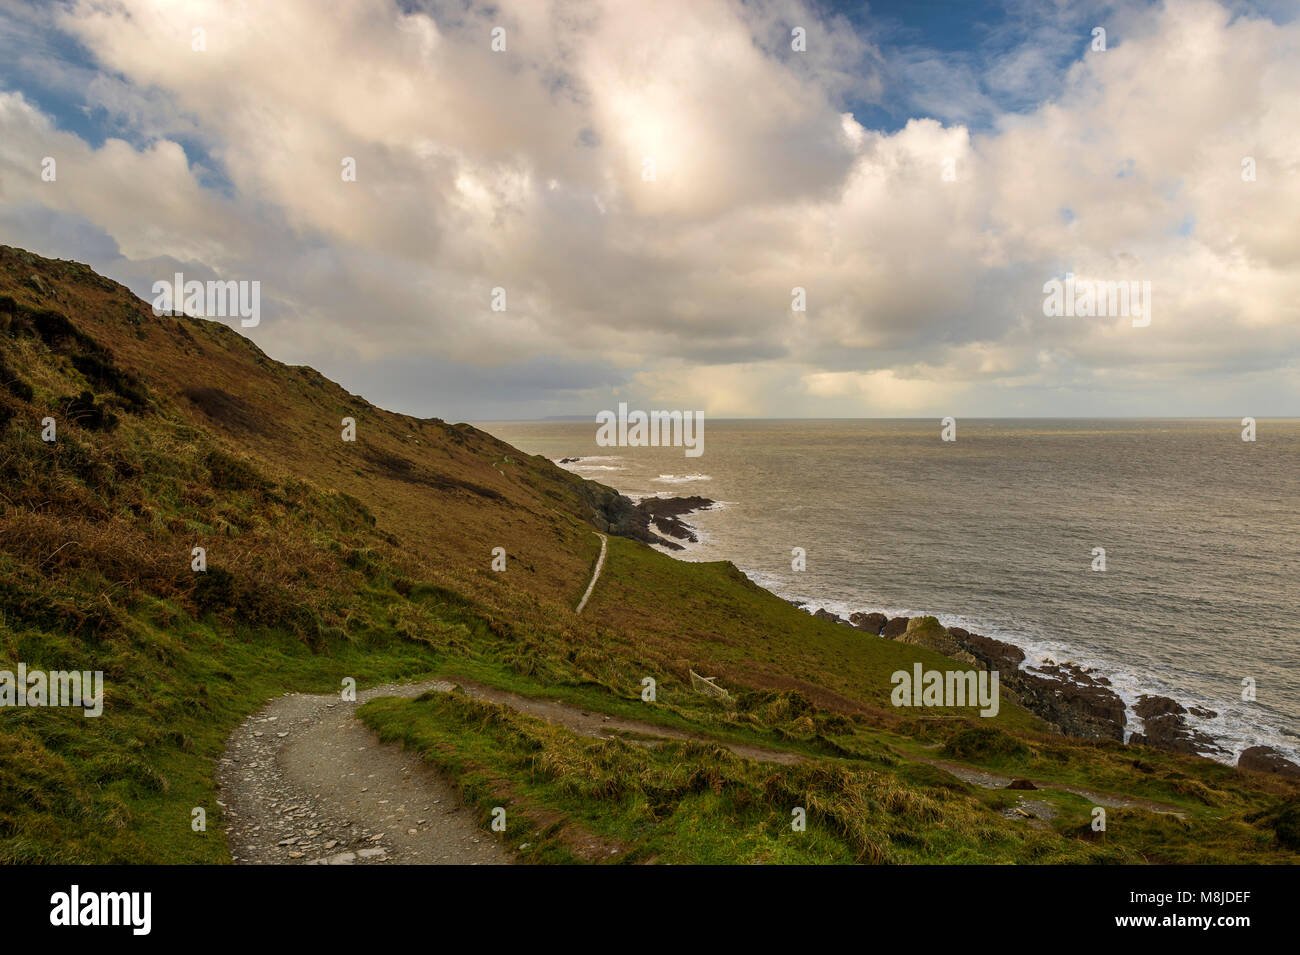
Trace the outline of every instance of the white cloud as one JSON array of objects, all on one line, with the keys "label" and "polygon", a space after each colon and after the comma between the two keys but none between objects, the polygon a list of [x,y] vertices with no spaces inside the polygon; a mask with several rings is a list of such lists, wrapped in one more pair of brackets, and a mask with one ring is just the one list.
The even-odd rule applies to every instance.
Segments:
[{"label": "white cloud", "polygon": [[[277,303],[254,335],[274,355],[363,380],[361,365],[424,355],[479,370],[484,395],[510,366],[548,355],[575,368],[606,360],[643,395],[726,414],[931,413],[936,400],[991,414],[1022,406],[1015,389],[1053,389],[1041,412],[1091,413],[1100,381],[1117,403],[1161,389],[1160,409],[1197,413],[1203,375],[1229,382],[1219,394],[1296,396],[1293,378],[1280,371],[1297,353],[1300,222],[1300,26],[1238,16],[1207,0],[1120,9],[1111,22],[1111,49],[1093,54],[1059,28],[1005,56],[997,86],[1031,104],[1054,55],[1077,44],[1078,59],[1040,106],[1006,115],[955,64],[925,78],[936,115],[988,115],[994,122],[975,131],[920,115],[893,133],[868,129],[844,107],[847,95],[869,101],[882,90],[878,71],[921,68],[920,53],[891,65],[871,42],[798,2],[627,5],[508,0],[491,8],[436,3],[408,13],[386,0],[346,0],[322,9],[308,0],[247,4],[76,0],[57,23],[92,53],[99,73],[51,62],[61,90],[76,87],[131,133],[94,147],[56,126],[17,91],[0,94],[0,240],[43,250],[31,207],[88,224],[70,235],[104,234],[126,259],[109,265],[132,277],[174,259],[261,281]],[[1041,283],[1065,271],[1152,282],[1157,311],[1151,327],[1043,317]],[[577,382],[563,400],[608,406],[610,386]],[[791,25],[807,26],[809,53],[789,50]],[[59,158],[58,183],[39,181],[41,156]],[[491,26],[507,27],[508,52],[490,50]],[[807,288],[809,311],[790,311],[791,287]],[[493,287],[507,288],[509,312],[488,309]],[[342,157],[357,160],[358,182],[341,181]],[[1241,181],[1242,157],[1255,159],[1258,181]],[[190,50],[193,28],[206,30],[206,51]],[[201,144],[204,170],[178,143]],[[654,159],[655,181],[642,180],[644,158]],[[14,30],[48,28],[27,15]]]}]

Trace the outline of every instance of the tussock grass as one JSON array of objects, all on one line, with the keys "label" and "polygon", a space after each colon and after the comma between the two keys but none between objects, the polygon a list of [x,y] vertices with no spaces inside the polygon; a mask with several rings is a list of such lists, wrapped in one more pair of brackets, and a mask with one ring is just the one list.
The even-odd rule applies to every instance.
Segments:
[{"label": "tussock grass", "polygon": [[[493,805],[519,806],[523,817],[510,839],[533,843],[526,857],[549,862],[564,848],[563,824],[541,841],[533,820],[561,818],[624,848],[611,862],[791,863],[898,863],[970,861],[992,855],[1004,862],[1078,862],[1139,861],[1127,851],[1018,826],[967,793],[944,785],[920,785],[891,771],[843,761],[817,760],[793,766],[766,764],[742,758],[717,745],[698,742],[661,742],[653,745],[581,737],[555,725],[458,693],[429,693],[415,699],[386,698],[366,703],[359,715],[386,740],[400,741],[468,783],[467,795],[488,815]],[[793,809],[806,811],[807,827],[802,833],[792,830]]]}]

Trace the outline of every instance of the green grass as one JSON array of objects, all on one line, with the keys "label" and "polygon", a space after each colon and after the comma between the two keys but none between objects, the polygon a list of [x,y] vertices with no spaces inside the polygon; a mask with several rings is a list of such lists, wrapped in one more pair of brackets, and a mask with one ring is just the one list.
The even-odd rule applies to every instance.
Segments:
[{"label": "green grass", "polygon": [[[87,719],[81,711],[52,708],[13,709],[5,713],[0,742],[0,862],[85,863],[220,863],[229,859],[212,775],[228,734],[242,718],[285,691],[338,692],[345,675],[365,683],[419,678],[438,664],[434,648],[382,636],[331,645],[327,653],[312,653],[296,636],[269,630],[223,633],[210,622],[184,621],[171,606],[156,605],[159,622],[149,622],[147,610],[131,625],[130,641],[112,641],[93,663],[106,674],[104,715]],[[64,637],[28,632],[19,636],[0,628],[0,659],[22,659],[34,670],[86,665]],[[207,810],[208,831],[195,834],[189,825],[194,806]]]},{"label": "green grass", "polygon": [[[454,692],[371,700],[358,714],[383,740],[402,743],[457,779],[468,802],[477,807],[485,824],[495,806],[507,808],[507,840],[528,861],[720,863],[1038,863],[1042,864],[1296,862],[1296,853],[1280,848],[1274,835],[1248,822],[1249,809],[1238,799],[1216,812],[1180,818],[1142,808],[1108,808],[1106,832],[1093,832],[1093,801],[1073,793],[1053,790],[1023,793],[974,787],[935,767],[902,759],[879,761],[816,757],[794,766],[754,762],[710,742],[661,741],[649,747],[626,739],[593,740],[502,706]],[[1055,818],[1041,829],[1001,814],[1024,796],[1053,806]],[[807,810],[807,830],[797,833],[790,828],[791,811],[798,806]],[[581,851],[592,844],[617,852]]]},{"label": "green grass", "polygon": [[[590,740],[541,720],[462,695],[430,693],[413,700],[386,698],[365,703],[358,715],[385,740],[402,742],[459,779],[466,797],[487,820],[494,806],[506,807],[509,842],[531,861],[558,861],[573,857],[602,862],[729,863],[958,862],[994,858],[1004,861],[1120,861],[1115,851],[1015,826],[966,793],[952,790],[939,778],[930,783],[908,780],[893,772],[840,761],[813,761],[792,767],[758,763],[706,742],[664,742],[650,748],[620,739]],[[806,830],[794,832],[791,823],[796,807],[806,810]],[[585,855],[575,847],[593,843],[618,850]]]},{"label": "green grass", "polygon": [[[0,862],[227,862],[213,773],[227,735],[241,720],[280,692],[337,692],[344,676],[363,685],[447,675],[705,736],[710,741],[654,745],[590,740],[465,697],[373,701],[361,710],[368,721],[449,771],[480,810],[509,803],[512,841],[531,861],[798,862],[1297,862],[1300,786],[1199,759],[1129,746],[1064,739],[1005,695],[997,718],[932,708],[925,719],[889,705],[894,670],[965,668],[929,650],[818,620],[754,585],[729,563],[686,563],[612,535],[602,576],[582,616],[573,615],[614,514],[625,505],[612,491],[527,456],[472,428],[381,412],[309,370],[283,367],[219,323],[152,317],[146,305],[87,269],[0,249],[0,668],[103,670],[107,688],[102,718],[56,709],[0,709]],[[1029,793],[1058,812],[1042,831],[1002,816],[1018,796],[970,786],[919,759],[943,759],[1000,773],[1168,803],[1187,817],[1112,809],[1104,837],[1091,833],[1089,800],[1059,790]],[[792,768],[732,756],[723,741],[789,750],[807,758]],[[692,692],[689,669],[717,676],[736,698],[727,706]],[[336,422],[346,412],[359,422],[356,447],[339,442]],[[500,544],[510,553],[507,573],[489,570],[490,549]],[[58,443],[39,440],[43,415],[59,417]],[[807,832],[789,830],[794,805],[810,810]],[[193,546],[207,548],[208,574],[189,569]],[[191,831],[192,808],[207,809],[208,831]],[[657,700],[641,701],[643,678],[656,679]],[[35,272],[51,293],[39,296],[26,278]]]}]

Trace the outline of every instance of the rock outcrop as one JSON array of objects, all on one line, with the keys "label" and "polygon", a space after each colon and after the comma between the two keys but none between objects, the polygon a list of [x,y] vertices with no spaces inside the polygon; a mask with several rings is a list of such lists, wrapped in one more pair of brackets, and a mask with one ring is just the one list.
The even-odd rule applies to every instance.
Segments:
[{"label": "rock outcrop", "polygon": [[907,626],[909,622],[909,618],[905,617],[896,617],[888,620],[882,629],[880,635],[888,639],[895,639],[906,631]]},{"label": "rock outcrop", "polygon": [[1014,645],[960,628],[949,628],[948,635],[981,665],[992,671],[998,671],[1001,685],[1014,693],[1024,706],[1059,728],[1066,735],[1088,738],[1123,739],[1126,718],[1124,701],[1107,686],[1108,682],[1072,665],[1051,665],[1021,669],[1025,656],[1024,651]]},{"label": "rock outcrop", "polygon": [[1067,735],[1085,738],[1108,738],[1122,741],[1126,724],[1125,704],[1121,698],[1111,690],[1095,681],[1075,682],[1065,676],[1060,666],[1043,671],[1023,670],[1000,674],[1002,682],[1012,690],[1027,708],[1057,726]]},{"label": "rock outcrop", "polygon": [[850,624],[860,630],[879,636],[888,620],[887,615],[878,612],[864,613],[852,613],[849,618]]},{"label": "rock outcrop", "polygon": [[1174,752],[1190,754],[1226,753],[1213,739],[1189,726],[1186,720],[1187,709],[1173,699],[1163,696],[1143,695],[1134,706],[1134,713],[1144,720],[1143,733],[1134,733],[1129,742],[1135,745],[1145,745]]},{"label": "rock outcrop", "polygon": [[978,665],[976,658],[955,640],[948,629],[942,626],[937,619],[931,616],[910,618],[902,633],[897,636],[898,642],[911,644],[928,648],[960,662]]},{"label": "rock outcrop", "polygon": [[[882,613],[853,613],[847,621],[822,609],[817,616],[887,638],[928,648],[950,658],[998,673],[1001,686],[1014,694],[1021,704],[1071,737],[1123,740],[1128,723],[1125,703],[1111,687],[1108,679],[1082,667],[1045,658],[1041,664],[1025,666],[1026,653],[1015,645],[958,627],[944,628],[935,617],[896,617],[888,620]],[[1129,742],[1180,753],[1221,756],[1227,752],[1213,739],[1188,725],[1187,717],[1214,718],[1215,712],[1194,706],[1189,708],[1168,697],[1144,694],[1134,707],[1134,714],[1143,720],[1142,732],[1133,734]],[[1300,774],[1300,767],[1265,746],[1244,751],[1239,761],[1240,768],[1286,775]]]},{"label": "rock outcrop", "polygon": [[1240,754],[1237,765],[1239,769],[1282,776],[1291,779],[1300,780],[1300,766],[1284,757],[1280,752],[1271,747],[1261,745],[1248,748]]},{"label": "rock outcrop", "polygon": [[1018,669],[1025,658],[1023,650],[1011,644],[968,631],[962,628],[950,628],[949,632],[957,642],[990,670],[996,670],[1002,673],[1012,673]]},{"label": "rock outcrop", "polygon": [[697,496],[681,498],[646,498],[638,503],[610,489],[588,483],[583,485],[583,493],[593,497],[591,503],[596,519],[592,522],[609,533],[676,550],[685,549],[678,541],[698,542],[693,529],[681,519],[682,515],[706,508],[716,503],[709,499]]}]

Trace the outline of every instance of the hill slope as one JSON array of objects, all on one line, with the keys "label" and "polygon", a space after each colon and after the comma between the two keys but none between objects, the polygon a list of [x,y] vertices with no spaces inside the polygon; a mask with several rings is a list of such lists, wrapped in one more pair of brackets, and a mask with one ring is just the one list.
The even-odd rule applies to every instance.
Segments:
[{"label": "hill slope", "polygon": [[[0,861],[218,861],[226,858],[211,771],[227,732],[275,692],[336,691],[344,677],[369,682],[438,674],[472,678],[713,736],[791,748],[809,758],[798,767],[760,767],[692,745],[649,750],[573,738],[476,701],[420,699],[369,704],[368,720],[448,768],[484,805],[525,789],[539,819],[573,818],[641,847],[619,858],[943,861],[1294,859],[1295,785],[1198,760],[1101,741],[1066,741],[1008,697],[991,721],[937,708],[921,721],[889,706],[891,672],[912,667],[964,668],[932,651],[818,621],[752,584],[731,565],[681,563],[627,536],[610,537],[606,568],[581,617],[573,613],[600,550],[596,531],[632,535],[628,500],[469,427],[381,411],[310,370],[280,365],[222,323],[153,315],[148,304],[84,266],[0,248],[0,668],[104,670],[104,716],[51,708],[0,708]],[[922,761],[938,745],[950,759],[1160,800],[1186,811],[1183,824],[1140,810],[1103,844],[1091,832],[1087,799],[1054,794],[1051,826],[1027,827],[1012,812],[1014,797],[978,790]],[[729,708],[690,692],[689,668],[718,675],[738,698]],[[790,846],[790,800],[808,809],[820,835]],[[194,807],[208,810],[208,832],[190,826]],[[509,554],[505,572],[491,570],[494,547]],[[656,701],[641,700],[644,678],[657,680]],[[205,548],[206,571],[192,570],[193,548]],[[342,419],[354,419],[356,441],[342,441]],[[55,421],[57,441],[41,440],[47,417]]]}]

